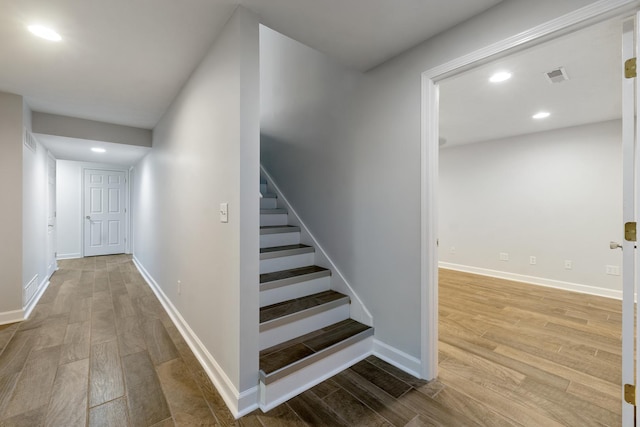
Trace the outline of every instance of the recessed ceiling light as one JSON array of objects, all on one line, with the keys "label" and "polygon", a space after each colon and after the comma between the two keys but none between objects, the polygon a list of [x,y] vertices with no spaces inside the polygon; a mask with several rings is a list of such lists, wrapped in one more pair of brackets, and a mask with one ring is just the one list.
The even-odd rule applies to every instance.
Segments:
[{"label": "recessed ceiling light", "polygon": [[537,119],[541,119],[546,118],[550,116],[550,113],[548,112],[542,111],[533,115],[532,118]]},{"label": "recessed ceiling light", "polygon": [[92,151],[98,153],[104,153],[107,151],[103,148],[93,147],[95,148],[91,148]]},{"label": "recessed ceiling light", "polygon": [[505,81],[511,78],[512,74],[509,72],[504,71],[502,72],[498,72],[494,74],[490,77],[489,81],[493,83],[497,83]]},{"label": "recessed ceiling light", "polygon": [[39,25],[31,25],[27,27],[30,32],[37,36],[45,39],[51,41],[59,41],[63,38],[55,31],[49,28]]}]

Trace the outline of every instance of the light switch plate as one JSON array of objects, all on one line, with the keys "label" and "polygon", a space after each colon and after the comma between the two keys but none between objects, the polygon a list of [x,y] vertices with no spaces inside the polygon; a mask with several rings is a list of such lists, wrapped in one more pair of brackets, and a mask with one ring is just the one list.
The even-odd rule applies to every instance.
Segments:
[{"label": "light switch plate", "polygon": [[228,203],[226,202],[220,204],[220,222],[224,223],[228,223]]}]

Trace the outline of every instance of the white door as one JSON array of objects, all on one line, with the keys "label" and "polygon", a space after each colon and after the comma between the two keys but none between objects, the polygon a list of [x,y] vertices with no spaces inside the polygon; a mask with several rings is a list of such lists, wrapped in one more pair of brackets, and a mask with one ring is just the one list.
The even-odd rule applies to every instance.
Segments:
[{"label": "white door", "polygon": [[57,268],[56,253],[57,249],[56,210],[56,160],[49,152],[47,160],[47,197],[48,201],[47,208],[47,271],[49,277]]},{"label": "white door", "polygon": [[126,173],[122,171],[84,169],[84,256],[92,256],[125,253],[126,200]]},{"label": "white door", "polygon": [[[623,254],[623,290],[622,313],[622,409],[623,427],[631,427],[635,425],[634,421],[636,408],[634,399],[629,399],[631,403],[625,401],[625,385],[635,385],[638,371],[635,367],[634,354],[634,338],[640,329],[635,324],[634,317],[635,311],[634,296],[638,287],[638,277],[636,273],[639,257],[634,236],[628,235],[625,230],[625,235],[622,246]],[[640,153],[638,142],[638,131],[636,123],[636,100],[640,101],[640,97],[636,93],[638,89],[637,78],[627,78],[623,76],[623,91],[622,95],[623,103],[622,133],[623,157],[623,221],[626,230],[626,224],[632,224],[637,221],[638,205],[640,201],[640,177],[636,170],[640,164],[638,157]],[[640,13],[635,18],[625,22],[623,29],[623,61],[637,56],[637,36],[633,28],[639,21]],[[612,250],[617,246],[612,243]],[[636,344],[640,346],[639,339]]]}]

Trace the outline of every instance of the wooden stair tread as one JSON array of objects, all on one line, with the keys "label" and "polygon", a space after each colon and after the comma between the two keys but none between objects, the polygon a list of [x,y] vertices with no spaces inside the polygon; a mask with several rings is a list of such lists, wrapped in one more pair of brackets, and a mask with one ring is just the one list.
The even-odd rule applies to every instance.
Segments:
[{"label": "wooden stair tread", "polygon": [[346,320],[336,323],[264,350],[260,352],[260,361],[259,363],[261,374],[265,378],[288,367],[292,367],[305,361],[310,362],[310,357],[316,359],[322,356],[322,352],[327,352],[331,349],[363,333],[368,331],[367,336],[373,332],[373,329],[352,319],[346,319]]},{"label": "wooden stair tread", "polygon": [[272,247],[264,248],[260,248],[260,252],[261,254],[274,252],[291,250],[296,249],[301,249],[312,248],[312,247],[307,245],[301,244],[295,244],[293,245],[289,245]]},{"label": "wooden stair tread", "polygon": [[262,235],[275,234],[284,233],[299,232],[301,228],[297,226],[285,225],[278,225],[274,226],[260,226],[260,234]]},{"label": "wooden stair tread", "polygon": [[334,302],[338,302],[344,299],[348,301],[349,297],[343,294],[330,290],[307,296],[286,301],[260,308],[260,324],[262,325],[268,322],[272,322],[278,319],[320,306]]},{"label": "wooden stair tread", "polygon": [[315,265],[303,267],[267,273],[260,274],[260,283],[266,283],[285,279],[289,279],[312,274],[317,273],[326,273],[323,275],[331,275],[330,270]]}]

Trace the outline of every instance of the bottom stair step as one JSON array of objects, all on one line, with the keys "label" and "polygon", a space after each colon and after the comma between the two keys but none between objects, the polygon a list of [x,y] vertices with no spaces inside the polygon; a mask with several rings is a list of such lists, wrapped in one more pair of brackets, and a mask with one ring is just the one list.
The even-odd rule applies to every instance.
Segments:
[{"label": "bottom stair step", "polygon": [[260,352],[260,376],[265,385],[277,380],[323,357],[349,345],[353,342],[373,334],[373,329],[352,319],[342,321],[264,350]]},{"label": "bottom stair step", "polygon": [[260,381],[259,385],[260,407],[265,412],[346,369],[370,355],[373,348],[373,328],[362,324],[351,319],[347,319],[288,341],[266,349],[260,352]]}]

